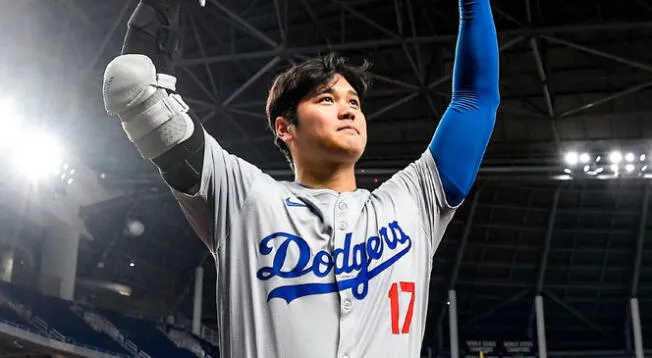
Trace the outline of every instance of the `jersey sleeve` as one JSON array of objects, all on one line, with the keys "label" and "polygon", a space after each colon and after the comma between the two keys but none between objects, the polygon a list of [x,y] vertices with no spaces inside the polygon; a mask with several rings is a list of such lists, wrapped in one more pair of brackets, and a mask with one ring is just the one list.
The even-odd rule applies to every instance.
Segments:
[{"label": "jersey sleeve", "polygon": [[230,224],[233,217],[239,213],[255,181],[264,176],[260,169],[240,158],[225,151],[214,138],[204,131],[205,141],[203,164],[199,189],[196,193],[191,195],[177,190],[170,186],[174,196],[179,203],[185,216],[199,237],[208,247],[212,253],[216,252],[218,247],[228,238]]},{"label": "jersey sleeve", "polygon": [[[389,196],[393,198],[392,202],[396,205],[404,205],[404,203],[415,205],[424,231],[430,241],[431,255],[433,255],[442,239],[444,233],[456,210],[462,203],[453,206],[449,204],[438,170],[431,152],[426,150],[421,157],[394,175],[377,189],[378,194]],[[400,206],[397,210],[401,210]]]}]

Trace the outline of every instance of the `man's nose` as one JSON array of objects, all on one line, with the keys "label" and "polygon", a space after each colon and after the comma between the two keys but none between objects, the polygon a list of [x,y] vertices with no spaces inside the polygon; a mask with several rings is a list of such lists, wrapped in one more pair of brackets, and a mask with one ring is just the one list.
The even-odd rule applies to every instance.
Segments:
[{"label": "man's nose", "polygon": [[340,110],[339,119],[344,120],[355,120],[355,114],[353,110],[349,107],[344,107]]}]

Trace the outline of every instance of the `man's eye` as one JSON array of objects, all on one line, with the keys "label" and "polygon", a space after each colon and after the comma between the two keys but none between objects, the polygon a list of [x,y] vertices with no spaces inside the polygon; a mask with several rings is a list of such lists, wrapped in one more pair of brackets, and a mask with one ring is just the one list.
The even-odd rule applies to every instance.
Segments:
[{"label": "man's eye", "polygon": [[359,102],[356,100],[350,100],[350,103],[355,106],[359,106]]},{"label": "man's eye", "polygon": [[333,102],[333,99],[330,97],[324,97],[320,99],[319,102],[330,101],[328,102]]}]

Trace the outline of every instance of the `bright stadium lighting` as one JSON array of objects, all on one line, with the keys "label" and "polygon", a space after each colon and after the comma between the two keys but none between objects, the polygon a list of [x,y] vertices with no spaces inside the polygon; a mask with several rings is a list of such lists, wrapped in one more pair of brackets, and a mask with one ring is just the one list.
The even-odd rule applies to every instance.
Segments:
[{"label": "bright stadium lighting", "polygon": [[576,165],[578,161],[578,156],[577,152],[571,151],[572,152],[568,152],[565,156],[565,160],[567,164],[572,165]]},{"label": "bright stadium lighting", "polygon": [[641,160],[639,161],[645,161],[646,157],[646,156],[645,154],[641,154],[639,159]]},{"label": "bright stadium lighting", "polygon": [[646,166],[648,165],[643,165],[645,166],[642,166],[640,170],[642,171],[646,171],[648,167]]},{"label": "bright stadium lighting", "polygon": [[613,163],[620,163],[622,160],[622,154],[618,151],[614,151],[609,154],[609,160]]},{"label": "bright stadium lighting", "polygon": [[7,101],[2,101],[0,104],[0,126],[3,128],[0,131],[0,148],[5,147],[12,147],[20,143],[20,136],[16,134],[20,133],[20,124],[11,102]]},{"label": "bright stadium lighting", "polygon": [[634,154],[630,152],[625,155],[625,160],[628,162],[633,162],[635,158]]},{"label": "bright stadium lighting", "polygon": [[631,173],[632,172],[634,171],[635,167],[633,164],[627,164],[625,167],[626,171]]},{"label": "bright stadium lighting", "polygon": [[589,165],[585,165],[583,169],[584,172],[589,172],[590,168],[590,167]]},{"label": "bright stadium lighting", "polygon": [[590,156],[588,153],[582,153],[579,158],[580,162],[584,164],[588,163],[589,162],[591,157]]},{"label": "bright stadium lighting", "polygon": [[17,164],[23,173],[34,179],[40,178],[50,174],[56,173],[62,162],[62,152],[61,148],[55,140],[45,133],[38,131],[30,133],[23,132],[23,136],[24,140],[18,150],[15,151],[15,159]]},{"label": "bright stadium lighting", "polygon": [[610,171],[616,172],[620,169],[619,168],[618,164],[612,164],[610,168],[612,170]]}]

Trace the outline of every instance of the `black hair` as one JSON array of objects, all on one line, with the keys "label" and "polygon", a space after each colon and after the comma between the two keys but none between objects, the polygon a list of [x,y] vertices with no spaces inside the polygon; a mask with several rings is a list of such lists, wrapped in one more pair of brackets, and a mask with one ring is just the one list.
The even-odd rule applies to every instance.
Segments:
[{"label": "black hair", "polygon": [[275,144],[285,155],[291,165],[291,157],[288,147],[275,133],[275,119],[280,116],[284,117],[294,125],[298,126],[297,106],[303,99],[311,95],[320,87],[328,84],[335,74],[339,74],[347,80],[358,94],[361,102],[363,100],[371,84],[369,71],[370,63],[365,60],[360,66],[355,66],[348,63],[348,59],[335,53],[330,53],[325,55],[310,59],[296,65],[279,75],[274,81],[269,91],[266,106],[266,113],[269,127],[275,135]]}]

